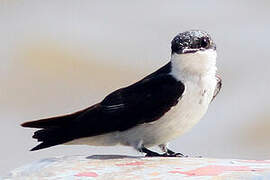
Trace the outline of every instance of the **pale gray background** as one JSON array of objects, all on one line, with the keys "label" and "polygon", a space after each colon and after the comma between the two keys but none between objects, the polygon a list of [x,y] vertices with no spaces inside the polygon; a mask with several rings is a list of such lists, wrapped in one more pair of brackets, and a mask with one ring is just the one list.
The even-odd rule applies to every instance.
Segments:
[{"label": "pale gray background", "polygon": [[182,137],[171,143],[172,149],[193,156],[200,155],[208,157],[229,158],[264,159],[270,159],[270,111],[269,96],[270,64],[270,39],[269,35],[270,29],[270,5],[269,1],[236,1],[232,0],[216,1],[166,1],[162,0],[140,1],[134,1],[50,0],[46,1],[36,0],[1,0],[0,5],[0,139],[1,144],[0,153],[0,175],[14,168],[32,161],[54,156],[76,154],[90,155],[95,154],[124,154],[139,155],[130,148],[121,147],[101,148],[82,146],[59,146],[35,152],[27,151],[37,143],[31,137],[33,130],[20,128],[19,124],[25,121],[69,113],[86,107],[102,99],[105,95],[119,87],[125,86],[138,80],[166,63],[170,56],[170,40],[179,32],[191,29],[202,29],[208,31],[213,37],[217,44],[218,52],[218,68],[224,84],[222,91],[211,105],[207,114],[198,125]]}]

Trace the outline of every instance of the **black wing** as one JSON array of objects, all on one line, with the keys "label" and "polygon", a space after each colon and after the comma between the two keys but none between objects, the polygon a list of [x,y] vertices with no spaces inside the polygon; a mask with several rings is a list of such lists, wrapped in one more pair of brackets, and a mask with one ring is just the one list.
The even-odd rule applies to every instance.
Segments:
[{"label": "black wing", "polygon": [[32,150],[35,150],[48,147],[70,141],[77,138],[92,136],[106,133],[114,131],[124,131],[137,125],[157,120],[168,111],[172,107],[177,104],[183,93],[185,88],[183,84],[167,73],[170,64],[167,65],[133,85],[117,90],[106,97],[102,102],[82,111],[66,116],[62,116],[58,118],[51,118],[47,120],[34,121],[23,124],[24,127],[29,127],[44,128],[34,133],[33,137],[43,142]]},{"label": "black wing", "polygon": [[216,75],[217,83],[214,93],[212,100],[213,101],[216,96],[217,96],[220,91],[222,87],[222,78],[221,80],[220,76]]},{"label": "black wing", "polygon": [[111,122],[106,118],[114,119],[114,123],[109,126],[114,126],[113,130],[118,130],[120,131],[128,129],[138,124],[140,124],[154,121],[158,119],[168,111],[173,106],[177,104],[179,99],[182,95],[184,91],[184,86],[181,82],[177,82],[171,75],[161,75],[148,79],[146,79],[127,88],[121,89],[114,92],[106,97],[101,103],[101,108],[104,122]]}]

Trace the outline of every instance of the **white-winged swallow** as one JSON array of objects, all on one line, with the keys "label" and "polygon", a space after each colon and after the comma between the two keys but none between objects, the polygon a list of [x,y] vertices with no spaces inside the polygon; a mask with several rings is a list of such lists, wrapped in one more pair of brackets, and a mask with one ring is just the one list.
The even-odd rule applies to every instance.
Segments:
[{"label": "white-winged swallow", "polygon": [[[220,91],[221,85],[221,80],[216,74],[217,69],[216,64],[216,46],[209,34],[200,30],[192,30],[178,34],[171,42],[171,57],[168,63],[156,71],[135,83],[131,85],[117,90],[111,93],[100,102],[85,109],[71,114],[22,123],[22,127],[39,128],[32,137],[41,143],[32,149],[32,151],[50,147],[61,144],[85,144],[93,146],[101,146],[124,145],[133,147],[140,152],[146,153],[146,156],[182,156],[182,153],[176,153],[167,148],[168,142],[176,138],[191,129],[203,116],[206,112],[210,103]],[[159,146],[164,153],[162,154],[149,150],[151,146]]]}]

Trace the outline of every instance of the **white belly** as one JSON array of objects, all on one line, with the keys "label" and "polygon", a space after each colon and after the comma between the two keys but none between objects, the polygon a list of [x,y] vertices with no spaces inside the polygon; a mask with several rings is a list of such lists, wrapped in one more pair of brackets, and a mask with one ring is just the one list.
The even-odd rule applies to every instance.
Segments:
[{"label": "white belly", "polygon": [[126,131],[121,134],[121,142],[124,144],[129,144],[131,143],[134,147],[138,142],[143,144],[147,147],[166,143],[176,138],[191,129],[203,116],[206,112],[208,108],[209,103],[211,102],[216,85],[216,80],[215,78],[205,81],[207,83],[201,82],[200,84],[196,84],[192,82],[185,82],[185,91],[183,97],[179,101],[177,105],[175,106],[162,117],[158,120],[150,123],[146,123]]},{"label": "white belly", "polygon": [[198,83],[190,81],[185,82],[185,90],[184,94],[176,106],[172,107],[163,117],[156,121],[149,123],[142,124],[128,130],[121,132],[114,132],[92,137],[88,137],[74,140],[66,144],[86,144],[90,145],[101,146],[114,145],[119,144],[132,146],[136,148],[141,142],[146,147],[150,147],[152,146],[166,143],[176,138],[191,129],[202,117],[206,113],[209,103],[211,102],[216,85],[216,80],[214,76]]}]

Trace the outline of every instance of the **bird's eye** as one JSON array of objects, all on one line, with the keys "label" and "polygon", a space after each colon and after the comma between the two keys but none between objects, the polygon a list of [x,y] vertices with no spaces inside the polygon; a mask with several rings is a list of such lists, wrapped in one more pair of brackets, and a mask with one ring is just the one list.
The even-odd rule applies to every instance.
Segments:
[{"label": "bird's eye", "polygon": [[201,42],[201,47],[203,48],[207,48],[209,45],[210,44],[209,39],[205,38],[203,38]]}]

